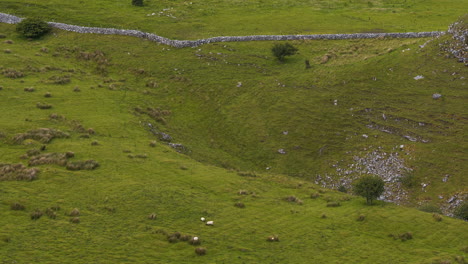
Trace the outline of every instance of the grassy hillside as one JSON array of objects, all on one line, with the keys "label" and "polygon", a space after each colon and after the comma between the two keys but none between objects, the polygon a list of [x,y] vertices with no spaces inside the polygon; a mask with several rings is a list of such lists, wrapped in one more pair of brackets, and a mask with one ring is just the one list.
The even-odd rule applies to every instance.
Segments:
[{"label": "grassy hillside", "polygon": [[[211,44],[197,48],[177,50],[138,39],[119,36],[82,35],[58,31],[38,41],[21,40],[14,32],[14,26],[0,24],[0,34],[7,36],[0,43],[1,58],[0,97],[0,164],[26,164],[35,160],[48,164],[30,165],[39,169],[38,179],[31,181],[0,181],[0,261],[6,263],[367,263],[462,263],[467,257],[468,226],[463,221],[431,214],[382,202],[367,207],[363,199],[319,187],[313,183],[330,176],[329,185],[338,186],[350,164],[363,165],[358,161],[374,151],[382,155],[397,155],[415,182],[407,188],[410,203],[444,201],[456,193],[466,192],[463,131],[466,124],[466,67],[441,53],[438,46],[447,36],[418,48],[430,39],[408,40],[326,41],[294,42],[301,52],[280,64],[269,55],[272,42]],[[93,170],[67,170],[60,155],[36,158],[41,155],[68,152],[69,162],[95,160],[100,166]],[[199,237],[208,255],[196,256],[193,246],[182,240],[171,244],[167,237],[176,232]],[[154,133],[165,132],[184,147],[177,152],[150,131],[149,122]],[[44,131],[59,134],[56,130],[67,133],[68,137],[56,138],[47,143]],[[39,138],[19,139],[32,135],[40,128],[46,128]],[[39,220],[30,220],[36,209],[45,213]],[[215,221],[214,226],[205,226],[200,217]],[[278,235],[279,242],[266,242],[270,235]],[[23,205],[25,210],[11,210],[11,204]],[[312,68],[305,70],[304,59],[310,59]],[[80,216],[69,216],[74,207],[79,209]],[[431,99],[433,93],[443,94],[440,100]],[[403,242],[405,233],[411,233],[412,238]],[[284,149],[287,154],[279,154],[277,149]],[[403,137],[417,138],[414,143]],[[157,219],[147,219],[154,212]],[[448,173],[447,183],[441,180]],[[430,183],[422,190],[421,183]],[[351,178],[360,174],[352,171]]]},{"label": "grassy hillside", "polygon": [[146,0],[143,7],[131,6],[131,0],[72,1],[2,0],[0,4],[0,11],[26,17],[38,16],[48,20],[87,26],[112,27],[141,30],[158,34],[165,37],[180,39],[193,39],[227,35],[278,34],[352,33],[359,32],[401,32],[445,30],[447,26],[466,12],[466,0],[410,0],[406,1],[388,0],[337,0],[329,1],[307,0],[294,1],[284,0],[267,1],[257,0],[227,0],[183,1],[164,0],[162,1]]}]

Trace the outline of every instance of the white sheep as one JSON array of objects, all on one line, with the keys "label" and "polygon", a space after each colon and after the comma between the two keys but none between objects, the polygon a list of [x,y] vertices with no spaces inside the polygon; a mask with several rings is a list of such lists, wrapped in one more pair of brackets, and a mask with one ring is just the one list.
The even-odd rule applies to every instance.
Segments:
[{"label": "white sheep", "polygon": [[197,237],[193,237],[193,241],[198,241],[200,239]]},{"label": "white sheep", "polygon": [[206,225],[210,225],[210,226],[214,225],[214,221],[208,221],[207,220]]},{"label": "white sheep", "polygon": [[203,217],[202,216],[200,220],[203,222],[205,222],[206,219]]}]

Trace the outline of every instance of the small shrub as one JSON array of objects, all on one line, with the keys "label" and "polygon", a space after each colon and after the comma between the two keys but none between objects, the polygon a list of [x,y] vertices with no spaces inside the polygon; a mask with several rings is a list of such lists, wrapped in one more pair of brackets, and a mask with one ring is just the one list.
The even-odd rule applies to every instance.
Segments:
[{"label": "small shrub", "polygon": [[154,141],[150,141],[149,146],[152,147],[156,147],[157,143],[157,142],[153,140]]},{"label": "small shrub", "polygon": [[465,201],[455,209],[454,214],[455,217],[462,219],[466,221],[468,221],[468,202],[466,201]]},{"label": "small shrub", "polygon": [[57,138],[68,138],[69,134],[62,132],[62,131],[50,128],[38,128],[40,129],[31,130],[25,133],[17,134],[13,139],[14,143],[19,144],[24,141],[24,140],[29,139],[37,140],[43,143],[49,143],[52,139]]},{"label": "small shrub", "polygon": [[327,218],[327,216],[324,212],[321,216],[322,220],[323,219]]},{"label": "small shrub", "polygon": [[46,92],[44,95],[44,97],[48,98],[52,97],[52,96],[50,92]]},{"label": "small shrub", "polygon": [[435,213],[435,214],[432,215],[434,220],[438,222],[442,221],[443,219],[441,215]]},{"label": "small shrub", "polygon": [[434,205],[430,204],[426,204],[422,205],[417,209],[424,212],[433,213],[441,213],[441,212],[440,208]]},{"label": "small shrub", "polygon": [[47,83],[57,84],[60,85],[67,84],[71,82],[71,80],[70,76],[66,75],[64,76],[53,76],[48,79]]},{"label": "small shrub", "polygon": [[146,159],[148,156],[145,154],[137,154],[135,157],[137,158]]},{"label": "small shrub", "polygon": [[74,224],[80,223],[80,218],[78,217],[72,217],[70,220],[71,223],[76,223]]},{"label": "small shrub", "polygon": [[137,6],[143,6],[143,0],[132,0],[132,5]]},{"label": "small shrub", "polygon": [[40,109],[48,109],[52,108],[52,105],[45,103],[40,103],[40,102],[36,104],[36,107]]},{"label": "small shrub", "polygon": [[85,161],[80,161],[72,162],[68,162],[66,166],[66,169],[71,170],[91,170],[95,169],[99,167],[99,163],[93,160],[89,160]]},{"label": "small shrub", "polygon": [[26,92],[34,92],[35,90],[36,89],[32,87],[29,87],[22,89]]},{"label": "small shrub", "polygon": [[195,252],[196,254],[201,256],[206,254],[206,248],[198,247],[199,248],[195,248]]},{"label": "small shrub", "polygon": [[25,210],[25,206],[19,203],[16,202],[12,204],[11,203],[10,208],[12,210]]},{"label": "small shrub", "polygon": [[320,195],[319,193],[312,193],[310,196],[311,199],[315,199],[321,196]]},{"label": "small shrub", "polygon": [[43,212],[37,209],[30,214],[31,220],[37,220],[42,217],[43,213]]},{"label": "small shrub", "polygon": [[95,140],[90,143],[92,144],[90,145],[95,146],[99,145],[99,142]]},{"label": "small shrub", "polygon": [[6,77],[14,79],[20,78],[25,76],[25,74],[23,72],[15,70],[16,69],[4,69],[3,71],[2,69],[2,74]]},{"label": "small shrub", "polygon": [[364,216],[366,215],[360,215],[359,217],[358,215],[357,221],[364,221],[366,217]]},{"label": "small shrub", "polygon": [[4,43],[8,44],[12,44],[15,43],[11,40],[5,40]]},{"label": "small shrub", "polygon": [[76,92],[80,92],[81,91],[79,87],[77,86],[75,87],[74,87],[73,91]]},{"label": "small shrub", "polygon": [[0,181],[9,181],[13,180],[22,181],[31,181],[37,179],[39,173],[39,169],[35,168],[29,168],[25,166],[22,164],[0,164]]},{"label": "small shrub", "polygon": [[157,217],[156,213],[151,213],[148,217],[149,220],[155,220]]},{"label": "small shrub", "polygon": [[35,18],[25,18],[27,19],[23,19],[20,23],[18,23],[15,30],[23,36],[29,38],[38,38],[46,34],[51,31],[51,27],[45,22],[39,19]]},{"label": "small shrub", "polygon": [[69,216],[76,217],[80,215],[80,212],[78,208],[74,208],[71,212],[70,210]]},{"label": "small shrub", "polygon": [[52,113],[54,114],[50,114],[49,117],[50,119],[55,120],[63,120],[66,118],[62,115],[60,115],[56,113]]},{"label": "small shrub", "polygon": [[44,53],[48,53],[49,51],[49,49],[45,47],[43,47],[39,50]]},{"label": "small shrub", "polygon": [[416,179],[414,175],[415,174],[410,173],[405,175],[404,175],[399,179],[402,185],[407,188],[411,188],[415,186],[416,184]]},{"label": "small shrub", "polygon": [[179,238],[173,234],[172,234],[168,236],[167,239],[169,243],[174,243],[179,242]]},{"label": "small shrub", "polygon": [[241,202],[238,202],[233,205],[236,207],[241,208],[245,208],[245,204]]},{"label": "small shrub", "polygon": [[286,56],[290,56],[296,54],[296,53],[298,50],[298,49],[289,43],[280,44],[278,43],[279,44],[274,44],[274,45],[271,50],[273,54],[280,62],[284,61],[285,57]]},{"label": "small shrub", "polygon": [[8,54],[12,52],[11,51],[10,49],[6,49],[5,48],[4,53]]},{"label": "small shrub", "polygon": [[57,216],[56,211],[51,208],[47,208],[45,212],[48,217],[52,219],[55,219]]},{"label": "small shrub", "polygon": [[342,205],[338,202],[328,202],[326,206],[329,207],[338,207]]},{"label": "small shrub", "polygon": [[341,192],[346,193],[347,192],[347,188],[343,185],[339,186],[337,190]]},{"label": "small shrub", "polygon": [[276,235],[270,235],[272,236],[268,236],[267,239],[268,242],[279,242],[279,237]]},{"label": "small shrub", "polygon": [[88,127],[87,132],[89,135],[94,135],[96,133],[94,129],[93,128],[89,128]]},{"label": "small shrub", "polygon": [[411,232],[405,232],[407,233],[400,234],[399,237],[402,241],[404,241],[408,240],[413,239],[413,236]]}]

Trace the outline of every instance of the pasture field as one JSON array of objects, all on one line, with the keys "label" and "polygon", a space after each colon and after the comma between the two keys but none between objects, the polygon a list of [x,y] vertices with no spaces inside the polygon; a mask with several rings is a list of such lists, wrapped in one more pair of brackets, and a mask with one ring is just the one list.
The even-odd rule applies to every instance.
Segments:
[{"label": "pasture field", "polygon": [[333,0],[329,1],[313,0],[274,0],[270,1],[260,0],[215,0],[197,1],[165,0],[161,1],[145,0],[143,7],[131,6],[131,0],[72,0],[68,1],[50,0],[2,0],[0,6],[2,12],[25,17],[40,17],[48,21],[53,21],[84,26],[136,29],[175,39],[196,39],[219,36],[256,35],[343,33],[376,32],[412,32],[445,30],[448,25],[466,13],[467,0]]},{"label": "pasture field", "polygon": [[[300,52],[280,63],[269,53],[273,42],[215,43],[193,48],[176,49],[137,38],[118,36],[83,35],[57,30],[37,41],[18,37],[14,25],[0,24],[0,128],[0,164],[22,164],[39,169],[38,178],[32,181],[0,180],[0,263],[450,263],[464,263],[468,257],[468,227],[465,221],[381,201],[367,207],[363,198],[350,195],[350,183],[339,179],[352,180],[361,174],[355,167],[370,161],[369,154],[399,158],[382,160],[402,164],[401,175],[406,180],[397,202],[414,207],[425,205],[444,207],[452,196],[461,197],[466,191],[466,102],[467,68],[441,50],[440,45],[452,39],[448,35],[433,39],[385,39],[334,41],[292,41]],[[137,28],[180,39],[219,35],[225,25],[231,35],[261,34],[250,23],[246,29],[229,26],[230,16],[226,15],[227,24],[194,32],[192,22],[163,23],[164,17],[153,16],[162,30],[148,30],[152,26],[125,9],[144,15],[152,8],[159,10],[161,3],[177,6],[189,18],[189,1],[149,2],[141,10],[119,1],[102,1],[99,9],[89,1],[46,2],[26,1],[1,1],[0,10],[17,15],[41,15],[48,19],[66,23],[99,25]],[[255,5],[300,10],[302,6],[313,2],[317,12],[326,12],[324,1],[239,1],[234,7],[222,1],[191,4],[228,12],[229,6],[241,13]],[[387,1],[350,2],[328,1],[330,10],[352,9],[360,15],[391,4]],[[451,10],[429,9],[446,15],[432,22],[439,28],[408,23],[415,31],[443,29],[458,16],[457,1],[452,1]],[[93,160],[100,166],[92,170],[68,170],[64,163]],[[133,25],[105,18],[106,11],[136,19]],[[397,13],[422,8],[423,1],[407,1]],[[198,236],[202,245],[193,246],[183,239]],[[215,16],[194,14],[205,25]],[[315,182],[335,189],[344,185],[348,194],[324,188]],[[194,253],[196,247],[206,247],[207,255],[199,256]],[[279,26],[270,25],[263,33],[278,33]],[[205,226],[200,217],[214,221],[214,226]],[[267,237],[278,235],[279,242],[268,242]],[[66,162],[56,157],[68,152]],[[442,99],[432,99],[434,93],[442,94]],[[174,148],[163,136],[170,135]],[[311,68],[305,69],[305,60],[309,60]],[[77,5],[87,11],[77,13]],[[426,1],[428,5],[444,2]],[[49,141],[47,135],[58,136]]]}]

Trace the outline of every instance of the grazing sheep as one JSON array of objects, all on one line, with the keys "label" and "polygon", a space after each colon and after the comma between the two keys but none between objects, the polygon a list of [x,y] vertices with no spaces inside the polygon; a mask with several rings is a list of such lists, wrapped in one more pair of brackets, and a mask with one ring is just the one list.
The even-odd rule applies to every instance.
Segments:
[{"label": "grazing sheep", "polygon": [[203,222],[205,222],[206,219],[203,217],[202,216],[200,220]]},{"label": "grazing sheep", "polygon": [[207,220],[206,225],[210,225],[210,226],[214,225],[214,221],[208,221]]}]

